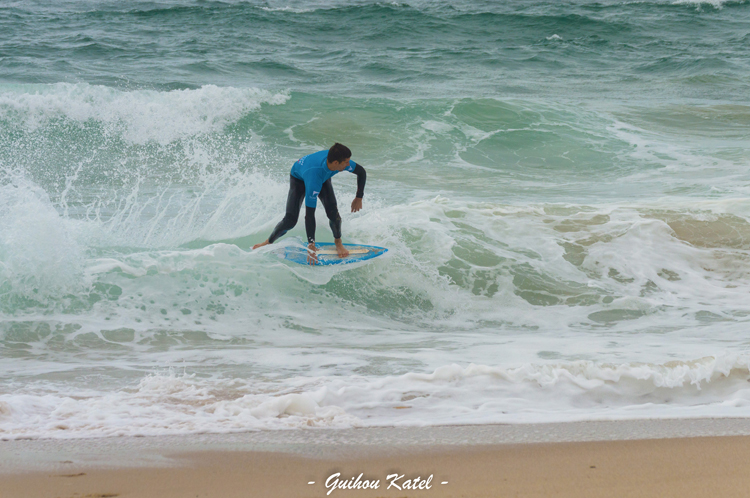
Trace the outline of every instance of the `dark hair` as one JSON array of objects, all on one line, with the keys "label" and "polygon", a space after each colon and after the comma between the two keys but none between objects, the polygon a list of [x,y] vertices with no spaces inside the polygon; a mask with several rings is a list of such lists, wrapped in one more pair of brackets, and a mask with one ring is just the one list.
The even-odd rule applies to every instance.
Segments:
[{"label": "dark hair", "polygon": [[335,162],[340,162],[351,157],[352,154],[350,149],[344,145],[339,143],[335,143],[329,150],[328,154],[327,161],[332,163]]}]

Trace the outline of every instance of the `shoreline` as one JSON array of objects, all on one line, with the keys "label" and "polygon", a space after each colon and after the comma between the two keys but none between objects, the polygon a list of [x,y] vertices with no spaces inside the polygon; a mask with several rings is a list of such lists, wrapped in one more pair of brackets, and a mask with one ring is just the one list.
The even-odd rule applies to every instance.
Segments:
[{"label": "shoreline", "polygon": [[[750,419],[690,419],[686,420],[651,420],[546,424],[404,428],[322,429],[246,433],[88,439],[0,441],[0,488],[3,497],[164,497],[200,496],[237,497],[262,496],[275,497],[354,496],[358,497],[451,496],[481,497],[514,496],[702,496],[719,493],[723,496],[745,496],[750,480]],[[341,483],[379,480],[379,489],[329,489],[324,482],[337,472]],[[396,485],[418,478],[424,487],[430,475],[429,489],[386,489],[388,474],[404,475]]]}]

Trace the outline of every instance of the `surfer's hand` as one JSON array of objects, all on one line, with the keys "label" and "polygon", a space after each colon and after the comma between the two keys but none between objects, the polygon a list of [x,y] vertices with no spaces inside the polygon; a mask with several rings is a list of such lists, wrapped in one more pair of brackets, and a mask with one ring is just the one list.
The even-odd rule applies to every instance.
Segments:
[{"label": "surfer's hand", "polygon": [[317,264],[318,260],[316,252],[316,247],[314,243],[312,243],[308,245],[308,251],[307,260],[308,264],[313,265]]},{"label": "surfer's hand", "polygon": [[362,209],[362,198],[355,198],[352,203],[351,206],[351,212],[357,212]]},{"label": "surfer's hand", "polygon": [[335,244],[337,251],[339,257],[341,258],[345,257],[349,255],[349,251],[344,247],[341,241],[341,239],[335,239]]}]

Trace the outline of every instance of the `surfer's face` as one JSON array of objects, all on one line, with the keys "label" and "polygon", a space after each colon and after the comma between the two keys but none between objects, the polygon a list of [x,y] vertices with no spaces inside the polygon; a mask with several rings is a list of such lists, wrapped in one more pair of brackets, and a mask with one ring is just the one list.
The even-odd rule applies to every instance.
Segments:
[{"label": "surfer's face", "polygon": [[348,167],[350,162],[350,158],[348,158],[341,161],[337,161],[329,162],[328,161],[329,169],[336,171],[342,171]]}]

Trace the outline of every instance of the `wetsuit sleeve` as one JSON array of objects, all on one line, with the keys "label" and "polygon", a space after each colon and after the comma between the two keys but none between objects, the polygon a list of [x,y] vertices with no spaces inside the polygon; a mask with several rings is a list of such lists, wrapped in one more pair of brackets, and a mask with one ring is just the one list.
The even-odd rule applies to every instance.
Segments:
[{"label": "wetsuit sleeve", "polygon": [[305,227],[308,240],[308,243],[315,243],[315,238],[316,225],[315,214],[316,208],[314,207],[306,206]]},{"label": "wetsuit sleeve", "polygon": [[305,205],[314,209],[317,205],[317,199],[319,194],[322,187],[322,181],[318,178],[311,175],[307,175],[304,179],[305,183]]},{"label": "wetsuit sleeve", "polygon": [[364,189],[366,181],[366,172],[364,168],[363,168],[361,164],[357,164],[352,172],[357,175],[357,189],[356,198],[362,198],[364,194]]}]

